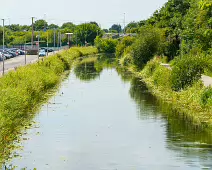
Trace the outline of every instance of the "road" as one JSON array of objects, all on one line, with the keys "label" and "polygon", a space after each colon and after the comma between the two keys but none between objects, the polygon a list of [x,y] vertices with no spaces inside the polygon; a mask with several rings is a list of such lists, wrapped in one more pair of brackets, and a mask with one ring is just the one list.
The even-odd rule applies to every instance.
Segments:
[{"label": "road", "polygon": [[[6,60],[5,61],[5,73],[7,73],[9,71],[13,70],[18,67],[26,65],[25,64],[25,56],[23,55],[22,55]],[[27,55],[27,60],[26,58],[27,64],[28,64],[36,62],[38,60],[38,56],[36,55]],[[0,65],[0,76],[2,76],[3,72],[3,63],[1,60]],[[49,53],[49,55],[55,54],[53,53]]]}]

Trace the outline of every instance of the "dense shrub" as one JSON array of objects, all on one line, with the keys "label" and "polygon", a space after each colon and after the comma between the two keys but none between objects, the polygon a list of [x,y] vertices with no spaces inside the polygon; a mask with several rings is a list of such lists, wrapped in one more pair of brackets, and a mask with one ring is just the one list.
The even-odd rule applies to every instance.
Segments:
[{"label": "dense shrub", "polygon": [[154,85],[159,86],[163,88],[171,89],[171,81],[170,83],[171,70],[170,70],[165,67],[160,65],[160,60],[156,58],[153,58],[155,59],[149,61],[146,65],[142,71],[142,74],[144,78],[151,78],[153,81]]},{"label": "dense shrub", "polygon": [[118,40],[112,39],[105,39],[98,37],[95,39],[95,45],[97,48],[99,52],[108,53],[115,53],[117,44],[118,42]]},{"label": "dense shrub", "polygon": [[139,68],[143,68],[144,65],[151,59],[152,59],[155,54],[161,54],[163,50],[165,43],[165,38],[163,30],[157,28],[149,27],[145,27],[140,30],[140,35],[132,46],[132,51],[133,61],[135,65]]},{"label": "dense shrub", "polygon": [[175,62],[175,64],[172,71],[171,77],[172,89],[176,91],[178,91],[190,86],[195,82],[199,80],[200,80],[202,73],[203,75],[204,70],[207,66],[207,62],[205,57],[199,56],[186,56],[182,57],[178,57]]},{"label": "dense shrub", "polygon": [[164,88],[165,87],[167,89],[171,89],[171,84],[170,80],[171,74],[171,70],[170,70],[163,66],[159,65],[156,67],[152,69],[156,69],[155,70],[153,74],[153,79],[154,83],[156,86],[160,86]]},{"label": "dense shrub", "polygon": [[148,77],[152,76],[154,72],[159,65],[159,61],[155,59],[151,60],[147,63],[145,67],[142,71],[144,77]]},{"label": "dense shrub", "polygon": [[120,56],[121,58],[126,48],[132,45],[135,40],[135,38],[133,37],[126,36],[128,37],[125,37],[122,39],[121,40],[118,44],[116,48],[116,57],[120,58]]},{"label": "dense shrub", "polygon": [[203,92],[201,96],[201,103],[204,105],[208,105],[212,106],[212,87],[208,87],[210,88],[206,88]]}]

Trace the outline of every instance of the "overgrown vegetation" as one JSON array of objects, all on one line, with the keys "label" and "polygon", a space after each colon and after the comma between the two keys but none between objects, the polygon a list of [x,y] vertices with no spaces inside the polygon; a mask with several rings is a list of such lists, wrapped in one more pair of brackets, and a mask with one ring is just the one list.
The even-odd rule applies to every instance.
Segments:
[{"label": "overgrown vegetation", "polygon": [[176,91],[182,90],[186,88],[187,87],[194,85],[192,84],[200,80],[205,68],[207,68],[207,58],[203,56],[196,56],[184,55],[183,57],[179,57],[175,59],[175,64],[173,67],[171,77],[172,89]]},{"label": "overgrown vegetation", "polygon": [[[167,102],[171,103],[174,108],[179,112],[181,112],[194,119],[196,124],[212,127],[212,106],[211,99],[212,97],[211,88],[206,88],[201,81],[202,74],[212,75],[212,70],[211,47],[212,41],[211,36],[212,31],[211,30],[212,4],[211,0],[201,1],[203,0],[194,0],[190,1],[186,0],[169,0],[160,10],[155,12],[148,20],[137,23],[132,23],[127,26],[129,31],[131,26],[138,35],[130,46],[119,43],[116,49],[117,58],[121,67],[125,67],[130,71],[143,78],[154,94],[158,97]],[[170,65],[162,65],[160,64],[169,62]]]},{"label": "overgrown vegetation", "polygon": [[165,40],[164,38],[163,31],[159,29],[151,27],[145,27],[140,30],[140,34],[139,35],[135,42],[132,46],[132,52],[131,50],[134,65],[138,67],[139,68],[143,68],[144,65],[157,54],[162,54],[164,44]]},{"label": "overgrown vegetation", "polygon": [[118,42],[118,40],[110,38],[111,39],[105,39],[98,37],[95,39],[95,45],[99,52],[106,53],[115,53],[117,44]]},{"label": "overgrown vegetation", "polygon": [[0,109],[0,164],[7,158],[11,152],[11,149],[14,147],[13,142],[19,140],[19,136],[22,129],[29,126],[31,124],[30,121],[43,102],[47,101],[48,98],[54,88],[58,85],[65,70],[69,70],[73,62],[73,60],[82,56],[90,54],[93,54],[97,52],[96,48],[88,47],[90,48],[74,48],[56,55],[47,58],[42,61],[41,60],[37,63],[18,68],[17,71],[13,71],[0,78],[0,104],[1,102]]},{"label": "overgrown vegetation", "polygon": [[154,59],[149,62],[141,72],[133,72],[137,75],[142,77],[148,86],[151,90],[153,94],[162,100],[172,105],[173,109],[177,110],[180,113],[186,115],[191,121],[192,119],[193,124],[206,128],[208,127],[212,128],[212,119],[211,115],[212,113],[211,96],[212,98],[211,88],[204,87],[201,81],[194,81],[192,85],[183,90],[176,92],[172,90],[172,84],[171,82],[172,72],[171,70],[160,65],[160,59]]}]

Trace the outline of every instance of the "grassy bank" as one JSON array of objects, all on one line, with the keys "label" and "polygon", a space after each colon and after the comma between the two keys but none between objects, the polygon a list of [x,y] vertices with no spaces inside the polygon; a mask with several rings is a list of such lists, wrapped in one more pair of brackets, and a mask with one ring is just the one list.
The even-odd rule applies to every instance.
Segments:
[{"label": "grassy bank", "polygon": [[76,58],[79,58],[85,55],[93,54],[97,52],[96,48],[90,47],[86,48],[73,48],[56,55],[46,58],[42,61],[19,68],[15,71],[10,72],[5,76],[0,78],[0,119],[0,164],[8,158],[11,152],[14,147],[13,143],[18,141],[21,134],[21,131],[31,125],[31,120],[37,111],[44,102],[46,102],[51,95],[53,91],[61,81],[65,71],[70,69],[73,62]]},{"label": "grassy bank", "polygon": [[171,85],[171,70],[160,65],[160,60],[156,59],[152,59],[154,60],[149,61],[142,71],[138,71],[132,66],[127,68],[138,77],[139,77],[146,83],[148,87],[155,96],[162,101],[167,103],[171,105],[172,109],[178,112],[181,116],[185,116],[193,125],[206,129],[212,129],[212,108],[211,103],[205,104],[202,101],[204,95],[207,89],[202,83],[201,81],[195,82],[192,86],[185,89],[177,92],[172,90]]}]

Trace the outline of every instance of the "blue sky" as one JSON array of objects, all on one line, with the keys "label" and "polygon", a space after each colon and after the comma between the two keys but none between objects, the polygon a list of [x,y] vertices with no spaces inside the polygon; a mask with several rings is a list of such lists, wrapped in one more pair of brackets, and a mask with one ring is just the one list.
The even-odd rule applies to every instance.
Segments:
[{"label": "blue sky", "polygon": [[154,11],[160,8],[168,0],[109,0],[105,1],[99,0],[61,0],[57,1],[49,0],[8,0],[1,2],[0,18],[6,18],[5,25],[12,24],[30,24],[31,22],[30,16],[36,17],[36,19],[44,19],[46,13],[46,19],[49,24],[54,23],[60,25],[65,22],[71,21],[76,24],[78,24],[90,21],[95,21],[99,23],[102,28],[109,28],[113,24],[121,24],[123,27],[124,16],[124,12],[126,17],[126,23],[133,21],[138,21],[150,17]]}]

